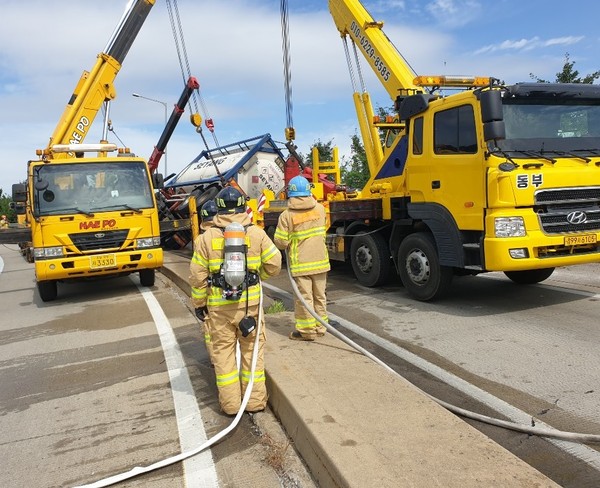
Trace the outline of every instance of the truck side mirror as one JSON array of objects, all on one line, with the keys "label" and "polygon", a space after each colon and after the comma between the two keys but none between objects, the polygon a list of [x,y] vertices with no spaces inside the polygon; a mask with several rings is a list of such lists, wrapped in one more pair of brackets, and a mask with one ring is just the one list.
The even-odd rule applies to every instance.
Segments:
[{"label": "truck side mirror", "polygon": [[12,187],[12,199],[14,202],[18,202],[22,203],[27,201],[27,189],[25,184],[19,183],[21,184],[13,184]]},{"label": "truck side mirror", "polygon": [[505,124],[503,118],[503,113],[501,95],[501,90],[490,90],[492,89],[480,92],[480,99],[481,113],[483,125],[484,137],[485,141],[503,139],[506,137],[505,128]]},{"label": "truck side mirror", "polygon": [[400,120],[406,120],[423,112],[427,110],[429,105],[429,101],[434,97],[428,94],[416,94],[404,98],[400,104],[399,110],[399,114]]},{"label": "truck side mirror", "polygon": [[164,188],[164,178],[162,174],[160,173],[153,173],[152,176],[152,180],[153,186],[155,189],[159,189],[159,190]]}]

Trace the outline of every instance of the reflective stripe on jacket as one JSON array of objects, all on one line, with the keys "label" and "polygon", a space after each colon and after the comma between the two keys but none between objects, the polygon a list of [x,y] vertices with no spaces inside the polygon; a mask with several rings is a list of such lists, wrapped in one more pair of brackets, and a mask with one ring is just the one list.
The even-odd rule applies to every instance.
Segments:
[{"label": "reflective stripe on jacket", "polygon": [[330,270],[330,265],[328,253],[325,242],[326,234],[326,217],[324,207],[311,196],[307,197],[293,197],[289,199],[287,209],[281,213],[275,233],[274,238],[275,245],[280,249],[288,249],[290,271],[293,276],[303,276],[326,272]]}]

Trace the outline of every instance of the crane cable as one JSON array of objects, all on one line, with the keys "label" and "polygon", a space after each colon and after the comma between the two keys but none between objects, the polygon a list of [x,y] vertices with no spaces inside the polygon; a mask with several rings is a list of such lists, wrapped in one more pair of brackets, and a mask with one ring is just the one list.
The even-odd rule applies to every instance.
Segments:
[{"label": "crane cable", "polygon": [[293,126],[293,113],[292,96],[291,73],[291,61],[290,52],[289,31],[288,0],[280,0],[280,13],[281,19],[282,41],[283,68],[284,74],[285,105],[286,109],[286,120],[285,137],[288,142],[292,142],[295,138],[295,130]]},{"label": "crane cable", "polygon": [[[179,62],[182,76],[184,83],[191,75],[190,66],[185,43],[181,20],[177,3],[177,0],[167,0],[166,2],[172,31]],[[212,134],[215,145],[219,146],[218,140],[214,130],[214,123],[209,113],[205,102],[202,96],[200,88],[194,91],[190,100],[190,108],[193,100],[194,112],[198,114],[198,100],[199,100],[206,126]],[[201,124],[198,124],[196,130],[201,135],[207,150],[210,150],[202,132]]]}]

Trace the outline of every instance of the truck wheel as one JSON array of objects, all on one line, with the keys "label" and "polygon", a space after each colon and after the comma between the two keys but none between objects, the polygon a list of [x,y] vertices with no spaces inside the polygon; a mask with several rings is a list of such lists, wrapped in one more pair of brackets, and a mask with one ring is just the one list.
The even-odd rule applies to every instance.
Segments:
[{"label": "truck wheel", "polygon": [[[199,214],[201,207],[205,203],[209,200],[214,199],[221,189],[222,188],[220,184],[215,183],[210,185],[205,189],[196,188],[190,192],[190,196],[194,196],[196,199],[196,205],[198,213]],[[180,216],[184,218],[189,218],[189,198],[187,198],[176,208],[176,213]]]},{"label": "truck wheel", "polygon": [[441,297],[449,290],[453,275],[452,267],[440,266],[439,259],[433,236],[424,232],[409,234],[401,243],[398,252],[398,259],[399,273],[406,289],[412,297],[420,301],[427,301]]},{"label": "truck wheel", "polygon": [[531,284],[535,284],[543,281],[550,277],[554,271],[555,268],[545,268],[541,269],[537,269],[521,271],[508,271],[504,273],[509,279],[518,284],[526,285]]},{"label": "truck wheel", "polygon": [[144,269],[139,271],[140,283],[142,286],[146,287],[150,287],[154,285],[155,281],[155,270],[153,269]]},{"label": "truck wheel", "polygon": [[389,278],[391,269],[392,269],[389,249],[387,243],[380,233],[366,234],[363,233],[351,240],[350,258],[353,270],[358,281],[361,285],[369,287],[375,287],[384,284]]},{"label": "truck wheel", "polygon": [[46,281],[38,281],[37,284],[38,291],[43,302],[47,302],[55,300],[57,297],[57,282],[54,280],[50,280]]}]

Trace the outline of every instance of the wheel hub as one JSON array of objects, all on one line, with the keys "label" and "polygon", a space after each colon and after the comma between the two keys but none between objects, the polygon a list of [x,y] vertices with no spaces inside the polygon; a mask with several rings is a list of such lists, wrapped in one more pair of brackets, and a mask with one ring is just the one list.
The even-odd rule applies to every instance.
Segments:
[{"label": "wheel hub", "polygon": [[356,250],[356,262],[360,270],[365,273],[369,272],[373,265],[373,259],[371,254],[366,246],[363,246]]},{"label": "wheel hub", "polygon": [[406,268],[409,278],[415,283],[422,284],[428,282],[430,275],[430,267],[427,255],[420,250],[416,249],[409,253],[406,262]]}]

